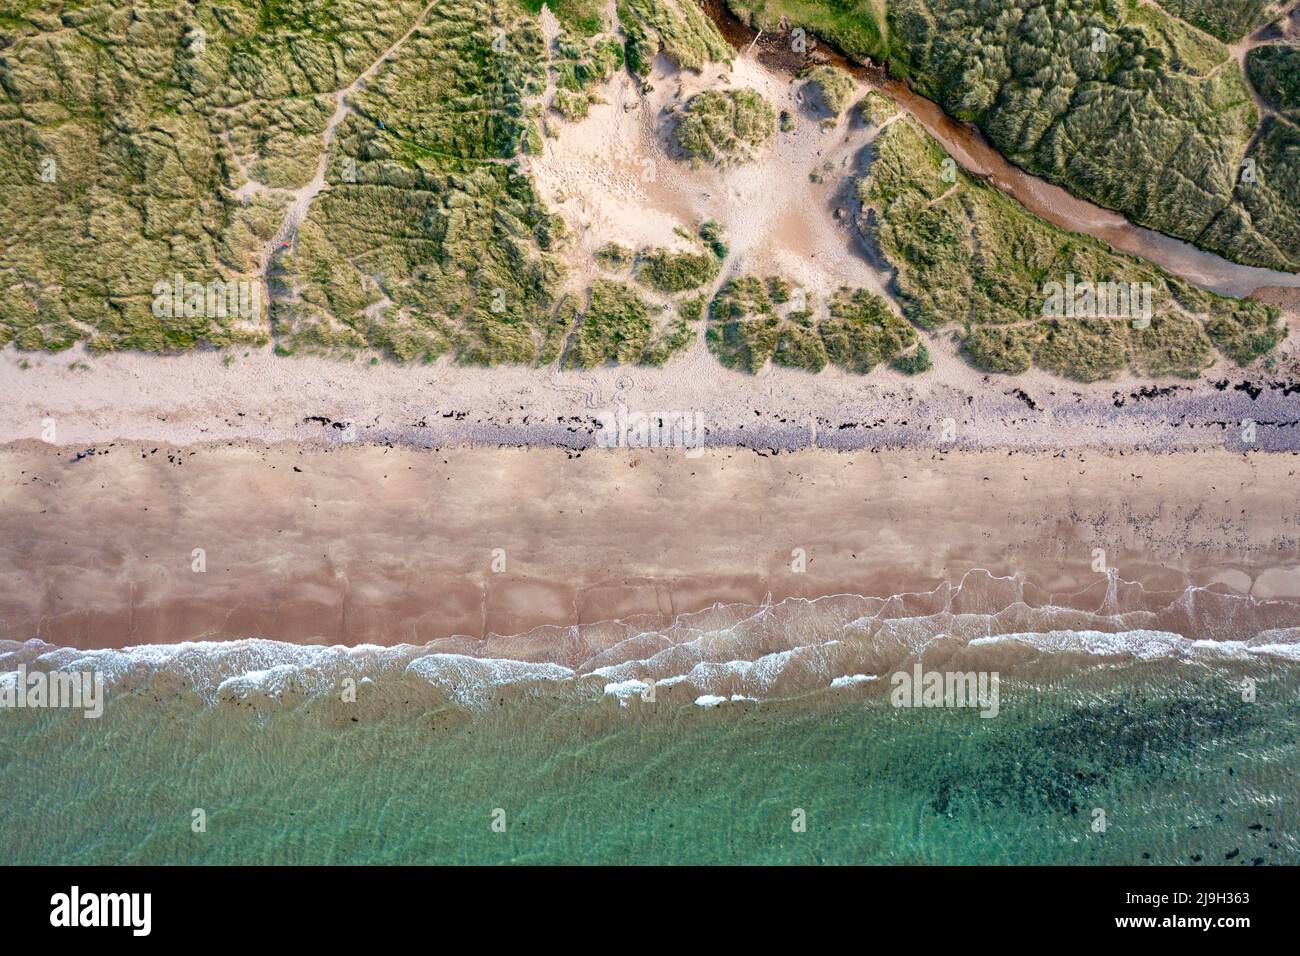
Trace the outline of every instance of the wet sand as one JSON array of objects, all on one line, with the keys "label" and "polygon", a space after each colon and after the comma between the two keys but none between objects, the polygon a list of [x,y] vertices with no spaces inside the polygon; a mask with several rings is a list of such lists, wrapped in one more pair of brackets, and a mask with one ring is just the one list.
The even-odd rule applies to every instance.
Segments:
[{"label": "wet sand", "polygon": [[[1062,457],[1013,453],[904,450],[834,454],[815,450],[767,458],[744,450],[711,450],[693,459],[680,450],[593,450],[574,458],[562,450],[461,448],[446,452],[358,445],[330,450],[291,445],[170,448],[114,443],[78,460],[70,449],[25,442],[0,449],[0,637],[90,647],[260,636],[311,643],[419,643],[450,635],[518,634],[535,627],[635,618],[651,625],[712,604],[846,593],[885,596],[957,581],[974,567],[1024,578],[1066,604],[1096,607],[1106,578],[1092,569],[1098,547],[1123,579],[1162,589],[1214,584],[1262,598],[1300,596],[1300,463],[1294,454],[1236,454],[1220,450],[1171,455],[1075,453]],[[806,572],[791,571],[794,549],[804,549]],[[191,570],[200,547],[207,570]]]}]

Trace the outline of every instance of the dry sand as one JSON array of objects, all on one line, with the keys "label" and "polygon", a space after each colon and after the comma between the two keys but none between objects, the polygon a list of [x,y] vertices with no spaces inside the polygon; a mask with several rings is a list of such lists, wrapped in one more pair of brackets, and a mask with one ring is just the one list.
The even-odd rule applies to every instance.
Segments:
[{"label": "dry sand", "polygon": [[[399,448],[359,447],[328,451],[289,446],[177,450],[117,444],[79,460],[50,446],[28,443],[0,451],[0,637],[93,647],[261,636],[300,642],[421,642],[453,634],[515,634],[543,624],[564,625],[636,617],[650,624],[715,603],[848,593],[884,596],[957,581],[973,568],[1023,577],[1068,604],[1072,592],[1093,588],[1084,604],[1098,605],[1095,547],[1122,578],[1162,589],[1217,584],[1261,598],[1300,596],[1300,462],[1292,455],[1238,455],[1220,451],[1169,455],[964,453],[950,457],[917,450],[835,454],[815,450],[772,458],[741,451],[593,451],[571,459],[564,451],[464,448],[450,454]],[[808,557],[805,574],[791,571],[797,547]],[[196,548],[203,548],[206,571],[193,571]]]}]

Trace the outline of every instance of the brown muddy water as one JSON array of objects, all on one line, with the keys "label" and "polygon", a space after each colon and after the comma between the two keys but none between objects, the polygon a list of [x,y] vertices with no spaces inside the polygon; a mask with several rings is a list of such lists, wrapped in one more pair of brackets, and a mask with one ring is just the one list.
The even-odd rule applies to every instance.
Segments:
[{"label": "brown muddy water", "polygon": [[989,182],[1038,217],[1068,231],[1093,236],[1118,251],[1149,261],[1174,275],[1210,291],[1243,299],[1268,287],[1300,288],[1300,275],[1235,263],[1186,242],[1131,223],[1121,214],[1072,195],[1068,191],[1014,165],[993,148],[975,126],[953,119],[937,104],[916,92],[905,82],[892,77],[878,64],[857,62],[820,39],[809,53],[794,53],[787,34],[758,32],[737,18],[722,0],[702,0],[702,6],[724,37],[735,49],[753,54],[768,68],[794,74],[813,63],[833,63],[870,84],[915,118],[967,172]]}]

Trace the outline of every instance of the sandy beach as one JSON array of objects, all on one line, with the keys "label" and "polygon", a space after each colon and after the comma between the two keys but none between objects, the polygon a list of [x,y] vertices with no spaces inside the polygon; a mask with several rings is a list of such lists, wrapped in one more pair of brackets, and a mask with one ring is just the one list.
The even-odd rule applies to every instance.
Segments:
[{"label": "sandy beach", "polygon": [[[1098,547],[1120,578],[1172,593],[1190,584],[1223,588],[1262,599],[1300,597],[1300,463],[1294,454],[1238,454],[1220,450],[1181,454],[886,451],[833,454],[817,450],[768,457],[733,448],[690,457],[680,449],[590,451],[459,448],[453,453],[397,447],[314,449],[290,445],[177,448],[118,442],[80,458],[66,449],[28,441],[0,450],[0,637],[82,646],[108,646],[261,636],[311,643],[419,643],[452,635],[518,635],[540,626],[637,619],[650,625],[721,602],[747,603],[845,593],[880,596],[931,589],[977,568],[1023,578],[1041,600],[1096,609],[1107,578],[1095,570]],[[533,638],[563,641],[563,631]]]}]

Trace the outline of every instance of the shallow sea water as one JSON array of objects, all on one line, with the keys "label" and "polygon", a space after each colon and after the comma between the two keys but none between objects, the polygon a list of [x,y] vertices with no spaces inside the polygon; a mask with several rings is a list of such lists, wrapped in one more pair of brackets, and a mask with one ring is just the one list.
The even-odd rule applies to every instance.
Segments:
[{"label": "shallow sea water", "polygon": [[[0,855],[6,863],[560,863],[1293,864],[1300,862],[1300,665],[1294,628],[1277,626],[1298,611],[1187,592],[1169,605],[1112,591],[1097,613],[1028,607],[1019,592],[993,602],[1004,586],[984,581],[941,594],[882,602],[851,598],[688,615],[666,631],[586,635],[529,644],[563,660],[482,658],[437,648],[305,648],[265,641],[85,653],[32,642],[0,646],[0,670],[101,668],[110,684],[104,716],[96,721],[67,710],[0,710]],[[919,664],[926,670],[1000,673],[998,714],[985,719],[977,708],[892,706],[891,676]],[[1231,624],[1237,640],[1132,626],[1180,619],[1182,632]],[[1026,621],[1071,622],[1076,628],[1025,628]],[[202,809],[206,829],[195,833],[195,809]]]}]

